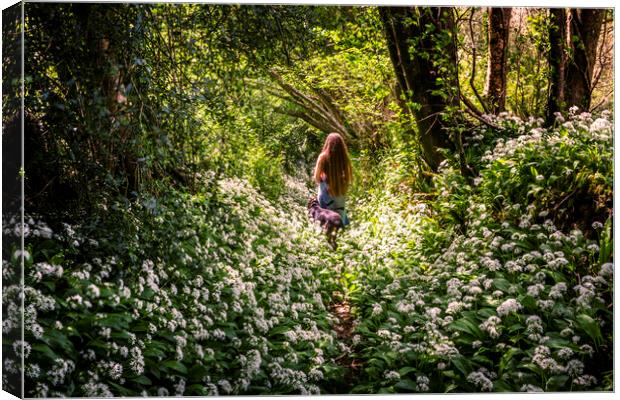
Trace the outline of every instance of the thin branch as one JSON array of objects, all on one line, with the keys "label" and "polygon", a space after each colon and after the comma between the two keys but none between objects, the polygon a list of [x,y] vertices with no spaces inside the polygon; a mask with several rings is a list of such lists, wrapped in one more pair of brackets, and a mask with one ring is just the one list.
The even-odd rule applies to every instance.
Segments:
[{"label": "thin branch", "polygon": [[609,52],[612,52],[613,46],[613,42],[607,49],[607,38],[609,33],[608,28],[608,23],[613,22],[606,19],[603,21],[603,25],[601,29],[602,33],[602,41],[600,45],[600,49],[597,53],[598,63],[598,70],[595,74],[591,85],[591,89],[592,93],[594,89],[597,86],[605,68],[607,67],[610,59],[608,56]]},{"label": "thin branch", "polygon": [[597,109],[605,104],[613,94],[614,92],[612,87],[612,90],[607,93],[594,107],[591,107],[590,111],[594,113]]},{"label": "thin branch", "polygon": [[275,78],[280,86],[286,91],[293,96],[294,96],[303,100],[309,104],[317,110],[321,110],[325,111],[316,101],[298,90],[291,85],[285,82],[283,78],[279,74],[273,70],[270,70],[269,72],[271,76]]},{"label": "thin branch", "polygon": [[355,131],[351,132],[345,125],[345,119],[341,112],[334,104],[329,94],[321,88],[311,88],[317,94],[318,99],[305,94],[291,85],[285,82],[283,78],[274,70],[268,70],[269,74],[275,79],[277,83],[289,96],[279,94],[272,89],[268,89],[268,93],[294,104],[304,111],[289,110],[282,108],[277,109],[277,112],[285,114],[302,119],[311,125],[325,132],[339,132],[347,138],[352,136],[357,137],[360,135]]},{"label": "thin branch", "polygon": [[[317,119],[312,117],[306,113],[287,109],[280,107],[276,107],[274,110],[279,113],[302,119],[303,120],[312,126],[324,132],[329,132],[335,130],[331,126]],[[339,133],[347,134],[343,132],[339,132]]]},{"label": "thin branch", "polygon": [[495,124],[485,119],[481,113],[475,107],[470,100],[465,97],[466,96],[461,95],[461,99],[466,106],[465,111],[470,115],[479,121],[488,126],[494,129],[499,130],[504,130],[501,126]]}]

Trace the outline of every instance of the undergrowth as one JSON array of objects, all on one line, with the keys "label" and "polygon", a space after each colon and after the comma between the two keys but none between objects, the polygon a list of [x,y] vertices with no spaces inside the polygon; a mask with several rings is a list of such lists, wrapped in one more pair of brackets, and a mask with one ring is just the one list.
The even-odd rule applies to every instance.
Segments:
[{"label": "undergrowth", "polygon": [[[192,194],[171,190],[165,195],[115,202],[77,224],[51,225],[40,216],[28,215],[24,233],[15,219],[3,221],[5,239],[26,236],[25,341],[5,348],[5,384],[20,370],[16,355],[25,352],[26,397],[248,394],[612,390],[613,247],[611,209],[613,173],[612,125],[607,114],[597,119],[585,114],[573,116],[547,131],[537,123],[503,115],[495,122],[504,126],[504,131],[478,130],[466,142],[467,159],[479,173],[471,184],[460,175],[457,163],[448,159],[433,180],[427,196],[416,196],[399,177],[411,177],[394,167],[367,197],[358,187],[349,203],[352,225],[341,234],[339,251],[331,253],[318,227],[309,222],[305,207],[309,190],[301,179],[282,177],[283,187],[267,187],[267,197],[244,179],[223,179],[211,186],[208,174],[202,177],[209,190]],[[3,278],[13,284],[4,289],[4,330],[9,333],[19,329],[19,252],[14,248],[4,255]],[[337,337],[333,328],[338,322],[329,307],[345,300],[351,307],[355,327],[350,337]],[[346,375],[343,354],[355,363],[354,373]],[[254,177],[256,186],[264,186],[260,167]]]}]

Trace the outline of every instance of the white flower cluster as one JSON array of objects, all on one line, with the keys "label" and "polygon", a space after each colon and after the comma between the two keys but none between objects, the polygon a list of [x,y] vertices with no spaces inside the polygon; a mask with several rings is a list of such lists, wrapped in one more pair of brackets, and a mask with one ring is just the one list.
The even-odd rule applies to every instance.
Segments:
[{"label": "white flower cluster", "polygon": [[504,316],[514,312],[516,312],[522,309],[523,308],[521,304],[515,299],[509,299],[505,301],[501,304],[501,305],[497,307],[497,312],[499,316]]},{"label": "white flower cluster", "polygon": [[473,384],[477,387],[482,391],[489,391],[489,392],[493,390],[493,383],[490,377],[488,372],[484,369],[480,369],[480,370],[472,372],[467,376],[467,381]]}]

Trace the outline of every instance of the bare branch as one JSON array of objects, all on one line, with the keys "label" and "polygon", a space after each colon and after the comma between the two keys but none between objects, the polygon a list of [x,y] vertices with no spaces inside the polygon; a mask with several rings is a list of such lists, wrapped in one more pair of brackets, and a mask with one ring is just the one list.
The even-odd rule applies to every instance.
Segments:
[{"label": "bare branch", "polygon": [[332,131],[332,127],[324,122],[320,121],[319,119],[313,118],[307,113],[288,109],[281,107],[276,107],[274,110],[279,113],[302,119],[303,120],[312,126],[324,132],[328,132]]},{"label": "bare branch", "polygon": [[470,100],[465,97],[466,96],[461,95],[461,99],[466,106],[467,107],[463,110],[473,117],[484,124],[494,129],[499,130],[503,130],[502,127],[491,122],[484,118],[484,117],[476,107],[472,104]]},{"label": "bare branch", "polygon": [[274,78],[276,82],[287,95],[280,94],[272,88],[267,89],[269,93],[279,98],[289,102],[300,108],[302,110],[292,110],[278,107],[277,112],[300,118],[316,128],[327,133],[332,132],[336,132],[340,133],[347,138],[360,136],[355,129],[347,129],[346,124],[346,120],[341,111],[334,103],[333,99],[329,93],[321,88],[311,87],[312,91],[317,95],[314,97],[304,93],[284,81],[283,77],[273,70],[268,70],[269,74]]}]

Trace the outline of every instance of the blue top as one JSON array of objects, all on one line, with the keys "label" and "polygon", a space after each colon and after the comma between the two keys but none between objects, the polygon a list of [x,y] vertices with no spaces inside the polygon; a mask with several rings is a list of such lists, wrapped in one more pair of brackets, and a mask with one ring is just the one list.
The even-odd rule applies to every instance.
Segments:
[{"label": "blue top", "polygon": [[345,202],[346,200],[345,196],[339,196],[331,197],[328,192],[328,186],[325,180],[321,180],[318,190],[318,200],[320,208],[326,208],[334,211],[339,213],[341,217],[344,226],[348,225],[350,222],[348,218],[345,206]]}]

